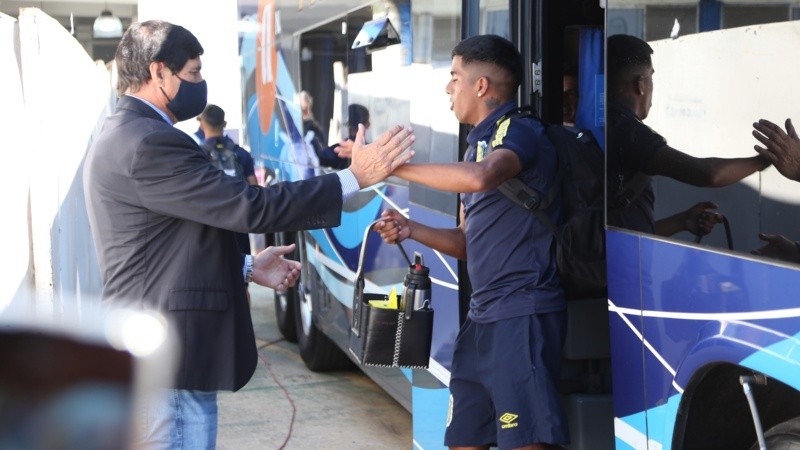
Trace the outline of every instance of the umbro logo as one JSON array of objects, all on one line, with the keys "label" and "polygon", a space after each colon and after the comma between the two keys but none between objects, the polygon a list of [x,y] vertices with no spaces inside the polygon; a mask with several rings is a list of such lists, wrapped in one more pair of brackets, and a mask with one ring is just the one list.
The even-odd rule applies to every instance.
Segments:
[{"label": "umbro logo", "polygon": [[497,419],[502,423],[501,429],[505,429],[517,427],[519,425],[516,421],[519,416],[515,414],[509,413],[505,413]]}]

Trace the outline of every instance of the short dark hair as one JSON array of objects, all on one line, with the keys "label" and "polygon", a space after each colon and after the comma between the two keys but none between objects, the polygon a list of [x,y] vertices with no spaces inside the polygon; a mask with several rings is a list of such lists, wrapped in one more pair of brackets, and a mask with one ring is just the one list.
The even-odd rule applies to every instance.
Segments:
[{"label": "short dark hair", "polygon": [[203,54],[203,49],[196,37],[185,28],[165,21],[153,20],[132,24],[124,34],[118,46],[115,56],[118,77],[117,92],[121,95],[130,90],[135,92],[144,85],[150,78],[149,66],[153,62],[164,62],[173,73],[179,72],[185,65],[188,60],[196,58]]},{"label": "short dark hair", "polygon": [[619,88],[629,78],[634,75],[643,68],[648,68],[652,67],[652,60],[653,48],[646,42],[633,36],[618,34],[609,37],[607,41],[607,75],[611,93],[615,88]]},{"label": "short dark hair", "polygon": [[513,95],[519,86],[523,77],[523,65],[522,56],[513,44],[506,39],[496,35],[478,35],[463,40],[456,45],[452,51],[451,57],[460,56],[464,64],[469,64],[474,62],[487,63],[503,69],[509,75],[512,84],[509,95]]},{"label": "short dark hair", "polygon": [[358,123],[366,124],[370,120],[369,110],[364,106],[360,104],[351,104],[348,108],[348,124],[352,127],[357,127]]},{"label": "short dark hair", "polygon": [[209,126],[215,129],[223,129],[226,123],[225,118],[225,114],[224,110],[220,107],[216,105],[212,104],[208,104],[198,118],[203,121]]}]

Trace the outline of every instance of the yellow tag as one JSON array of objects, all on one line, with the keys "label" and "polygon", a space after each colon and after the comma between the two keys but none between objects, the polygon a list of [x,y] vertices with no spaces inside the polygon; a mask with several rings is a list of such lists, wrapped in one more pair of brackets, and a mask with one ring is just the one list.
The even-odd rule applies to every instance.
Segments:
[{"label": "yellow tag", "polygon": [[369,305],[376,308],[385,309],[389,309],[388,306],[388,300],[369,300]]},{"label": "yellow tag", "polygon": [[370,300],[369,305],[376,308],[385,309],[398,309],[396,288],[393,287],[389,295],[387,300]]}]

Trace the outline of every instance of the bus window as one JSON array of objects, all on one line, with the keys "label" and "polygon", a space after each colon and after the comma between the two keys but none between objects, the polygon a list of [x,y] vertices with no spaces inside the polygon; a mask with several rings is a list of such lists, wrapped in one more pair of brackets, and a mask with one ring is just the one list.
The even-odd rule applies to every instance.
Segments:
[{"label": "bus window", "polygon": [[447,0],[443,1],[415,3],[413,7],[412,20],[413,63],[430,64],[436,62],[450,62],[450,51],[460,39],[461,19],[461,2],[456,0]]},{"label": "bus window", "polygon": [[509,12],[509,2],[501,0],[482,0],[480,6],[480,22],[479,27],[481,34],[493,34],[501,36],[507,39],[511,39],[510,33]]},{"label": "bus window", "polygon": [[[800,71],[800,66],[786,60],[784,50],[800,43],[789,7],[780,7],[780,14],[771,7],[719,4],[715,22],[707,4],[649,6],[647,1],[635,8],[643,14],[644,39],[652,49],[652,74],[643,74],[652,92],[652,106],[638,111],[628,108],[655,134],[647,134],[651,140],[662,136],[666,145],[692,158],[701,158],[700,164],[713,164],[708,158],[749,158],[757,156],[752,146],[759,143],[751,135],[753,121],[764,118],[784,127],[784,120],[798,114],[795,107],[800,92],[793,93],[791,87]],[[693,164],[681,165],[674,158],[685,158],[678,153],[646,168],[653,180],[637,183],[631,168],[644,166],[658,150],[640,142],[635,153],[609,148],[609,224],[690,242],[747,253],[762,246],[758,233],[779,233],[795,240],[800,239],[800,231],[793,225],[800,216],[800,198],[794,185],[772,168],[725,165],[726,180],[714,182],[691,174],[699,167]],[[729,226],[730,234],[725,232],[725,222],[717,222],[708,236],[689,217],[698,217],[689,210],[702,202],[710,213],[720,212]],[[610,1],[609,23],[630,24],[632,5]],[[615,115],[609,115],[609,145],[631,138],[632,128],[611,128]],[[608,94],[610,104],[620,108],[623,96],[610,83]],[[652,214],[650,228],[643,226],[648,212],[635,211],[648,208]],[[666,223],[677,215],[681,223]],[[628,192],[623,197],[611,198],[622,191]],[[609,60],[609,74],[613,73],[613,61]]]},{"label": "bus window", "polygon": [[668,5],[666,6],[653,6],[646,8],[644,16],[645,20],[646,40],[650,41],[669,38],[676,22],[680,25],[680,35],[685,36],[697,32],[698,12],[697,5],[686,6],[684,5]]},{"label": "bus window", "polygon": [[[800,322],[795,291],[800,279],[798,266],[779,259],[750,254],[764,245],[759,232],[785,236],[788,249],[797,252],[796,240],[800,239],[800,190],[798,184],[758,158],[753,123],[765,118],[785,131],[787,118],[798,120],[800,62],[788,55],[800,44],[800,23],[794,21],[790,3],[756,1],[685,1],[609,0],[607,50],[607,231],[608,295],[616,448],[777,448],[799,439],[777,434],[800,423],[800,384],[796,369],[799,360],[778,350],[796,346]],[[691,207],[699,204],[719,220],[709,234],[699,237],[692,233]],[[647,177],[639,187],[633,181],[637,166]],[[629,73],[618,69],[626,64],[636,66]],[[717,421],[711,411],[725,411]]]},{"label": "bus window", "polygon": [[[458,160],[458,148],[457,144],[458,124],[449,112],[449,99],[445,92],[445,86],[448,80],[452,48],[460,41],[461,23],[461,2],[457,0],[447,0],[434,2],[418,2],[413,4],[411,33],[413,46],[412,66],[386,75],[389,85],[395,86],[394,95],[408,98],[405,108],[408,115],[406,121],[414,127],[416,137],[414,161],[422,163],[446,163]],[[408,190],[409,202],[455,218],[458,203],[456,194],[438,191],[418,184],[410,184]],[[393,182],[404,183],[400,179]]]}]

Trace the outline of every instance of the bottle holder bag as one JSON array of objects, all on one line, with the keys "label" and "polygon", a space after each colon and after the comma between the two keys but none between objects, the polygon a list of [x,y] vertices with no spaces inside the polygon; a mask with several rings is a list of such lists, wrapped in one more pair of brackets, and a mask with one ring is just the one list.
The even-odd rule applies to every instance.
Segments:
[{"label": "bottle holder bag", "polygon": [[[389,295],[363,292],[365,287],[363,267],[368,234],[373,224],[369,224],[365,231],[356,274],[353,303],[353,313],[349,341],[349,349],[359,363],[369,366],[411,368],[423,369],[428,368],[430,353],[434,311],[427,302],[421,309],[414,310],[413,294],[408,296],[409,291],[413,292],[414,286],[406,286],[397,309],[382,308],[371,305],[370,301],[385,302],[389,300]],[[409,271],[413,267],[409,260]]]}]

